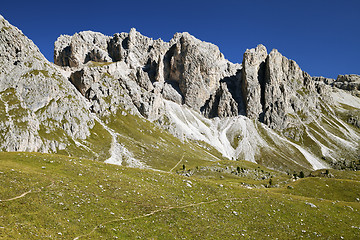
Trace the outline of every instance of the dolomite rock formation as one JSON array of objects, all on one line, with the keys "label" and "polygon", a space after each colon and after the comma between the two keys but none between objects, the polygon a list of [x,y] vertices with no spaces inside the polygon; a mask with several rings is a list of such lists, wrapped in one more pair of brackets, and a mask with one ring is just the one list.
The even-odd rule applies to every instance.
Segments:
[{"label": "dolomite rock formation", "polygon": [[0,150],[5,151],[30,151],[53,152],[65,149],[66,145],[74,143],[70,139],[85,139],[90,133],[90,129],[94,123],[89,113],[87,105],[78,92],[60,72],[57,68],[46,60],[32,41],[25,37],[20,30],[9,24],[1,15],[0,18],[0,98]]},{"label": "dolomite rock formation", "polygon": [[220,52],[217,46],[199,40],[187,33],[179,33],[174,35],[173,39],[170,42],[171,47],[168,52],[168,60],[165,65],[166,78],[173,81],[177,82],[184,97],[184,103],[195,110],[199,110],[211,96],[219,87],[220,80],[224,78],[236,74],[236,68],[229,63]]},{"label": "dolomite rock formation", "polygon": [[163,113],[163,99],[171,100],[180,104],[185,104],[198,112],[202,111],[212,117],[219,116],[236,116],[239,112],[239,93],[235,90],[230,93],[227,84],[232,84],[232,87],[239,87],[239,80],[235,73],[242,67],[227,61],[215,45],[201,41],[186,33],[177,33],[169,43],[149,38],[142,35],[133,28],[129,33],[116,34],[112,37],[108,37],[99,33],[83,32],[71,36],[63,35],[59,37],[55,44],[54,57],[56,64],[65,67],[71,67],[71,73],[70,80],[79,91],[87,98],[93,102],[91,109],[103,116],[110,108],[115,112],[120,101],[113,101],[109,106],[104,99],[110,97],[109,92],[114,91],[129,96],[131,101],[123,101],[122,106],[129,105],[135,106],[138,112],[150,120],[159,119]]},{"label": "dolomite rock formation", "polygon": [[[111,38],[98,33],[88,32],[82,32],[71,37],[64,35],[60,36],[55,45],[54,57],[55,63],[63,66],[72,67],[69,79],[80,92],[84,96],[91,101],[91,110],[97,113],[101,116],[116,112],[119,107],[139,112],[148,119],[153,120],[158,118],[162,112],[161,90],[164,85],[164,80],[161,73],[161,67],[162,63],[157,63],[165,53],[167,44],[159,40],[153,40],[143,36],[133,29],[128,33],[116,34]],[[92,54],[94,52],[101,52],[102,60],[98,61],[100,55]],[[65,49],[76,49],[79,51],[69,52]],[[71,63],[76,61],[76,65]]]},{"label": "dolomite rock formation", "polygon": [[[326,98],[327,89],[324,82],[312,79],[307,73],[302,71],[295,61],[290,60],[283,56],[275,49],[268,54],[266,49],[262,44],[253,49],[247,50],[244,55],[242,73],[242,84],[243,97],[246,108],[246,115],[250,118],[259,120],[274,129],[281,130],[289,128],[295,128],[295,131],[285,133],[289,137],[298,139],[298,135],[302,135],[300,127],[301,122],[307,119],[317,118],[319,107],[318,103],[319,99]],[[301,111],[303,118],[296,117]]]},{"label": "dolomite rock formation", "polygon": [[[226,60],[215,45],[201,41],[187,33],[178,33],[168,42],[147,38],[132,28],[129,33],[120,33],[110,37],[89,31],[78,33],[73,36],[61,35],[55,43],[54,57],[56,66],[48,62],[41,54],[35,45],[1,17],[0,51],[0,151],[25,151],[58,152],[70,154],[72,150],[96,159],[100,153],[102,158],[110,153],[112,161],[120,159],[127,147],[122,145],[136,142],[143,157],[145,149],[160,147],[146,144],[130,131],[145,131],[134,127],[131,122],[124,133],[109,128],[117,119],[125,123],[128,113],[141,116],[160,125],[179,138],[197,140],[193,143],[208,153],[211,145],[226,158],[265,162],[271,167],[285,169],[289,166],[317,169],[329,166],[321,160],[325,155],[327,163],[334,164],[344,156],[351,159],[359,145],[360,134],[357,129],[347,125],[359,126],[358,110],[360,102],[356,96],[358,76],[354,75],[339,76],[337,80],[310,76],[293,61],[281,55],[276,49],[268,54],[266,48],[260,45],[245,52],[242,64],[233,64]],[[100,140],[108,147],[98,149],[93,143]],[[128,116],[141,122],[145,120],[138,117]],[[262,153],[271,158],[264,160]]]},{"label": "dolomite rock formation", "polygon": [[[209,118],[218,117],[230,117],[242,114],[262,122],[274,129],[281,130],[292,128],[301,136],[301,129],[297,128],[303,120],[316,118],[318,106],[318,99],[325,97],[327,92],[324,82],[319,79],[313,79],[306,73],[302,71],[295,61],[287,59],[276,50],[271,51],[269,55],[265,46],[261,45],[244,53],[242,65],[233,64],[226,60],[215,45],[201,41],[187,33],[176,33],[169,43],[159,40],[154,40],[142,35],[133,28],[129,33],[116,34],[112,37],[108,37],[101,34],[87,31],[70,36],[61,35],[55,44],[54,57],[55,63],[64,67],[71,67],[71,73],[70,80],[83,95],[93,103],[91,109],[101,115],[105,115],[115,111],[120,106],[134,106],[137,112],[151,120],[158,120],[164,113],[164,99],[185,105]],[[118,97],[111,98],[115,95],[129,96],[126,100]],[[295,133],[286,132],[289,137],[296,138]],[[303,119],[296,117],[299,112],[303,114]]]},{"label": "dolomite rock formation", "polygon": [[60,54],[54,56],[54,61],[57,65],[73,67],[77,67],[93,59],[97,62],[107,62],[112,61],[111,57],[107,54],[107,45],[108,37],[101,34],[89,31],[77,33],[71,37],[67,35],[61,35],[57,41],[62,44],[55,44],[55,52]]},{"label": "dolomite rock formation", "polygon": [[336,80],[334,79],[322,77],[313,77],[312,79],[317,82],[323,82],[328,85],[344,90],[348,91],[350,92],[356,96],[360,96],[360,76],[358,75],[353,74],[349,74],[347,75],[338,75],[337,79]]},{"label": "dolomite rock formation", "polygon": [[332,83],[332,85],[338,88],[349,91],[353,92],[355,95],[360,96],[360,77],[359,75],[351,74],[349,75],[338,75],[338,76],[335,82]]},{"label": "dolomite rock formation", "polygon": [[254,119],[259,119],[260,115],[263,111],[262,102],[262,89],[264,84],[265,66],[265,61],[267,57],[267,52],[266,48],[262,45],[258,45],[255,49],[246,50],[243,57],[242,70],[242,86],[243,96],[246,108],[246,114],[249,118]]},{"label": "dolomite rock formation", "polygon": [[244,107],[241,96],[240,82],[240,78],[241,74],[238,73],[237,75],[232,77],[228,77],[221,81],[220,80],[220,85],[215,94],[213,94],[202,109],[202,112],[207,118],[220,117],[220,118],[237,116],[240,114],[244,114]]},{"label": "dolomite rock formation", "polygon": [[302,97],[299,95],[297,96],[296,90],[304,86],[304,77],[303,73],[299,67],[294,61],[286,59],[276,50],[272,50],[267,59],[266,66],[264,96],[264,123],[275,129],[283,129],[287,127],[288,121],[287,117],[289,113],[295,115],[297,110],[303,109],[303,106],[298,106],[298,102],[297,99]]}]

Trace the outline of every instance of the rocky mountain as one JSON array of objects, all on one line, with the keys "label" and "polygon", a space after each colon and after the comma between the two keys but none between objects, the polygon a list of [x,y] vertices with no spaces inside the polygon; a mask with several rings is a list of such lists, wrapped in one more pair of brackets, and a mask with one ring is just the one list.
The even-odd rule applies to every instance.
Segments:
[{"label": "rocky mountain", "polygon": [[229,62],[215,45],[201,41],[187,33],[176,33],[170,41],[154,40],[142,35],[134,29],[110,37],[99,33],[88,31],[78,33],[72,36],[61,35],[54,44],[54,64],[47,61],[32,42],[1,17],[0,50],[1,138],[0,148],[4,151],[34,151],[59,153],[96,159],[118,164],[159,169],[167,165],[174,166],[180,159],[186,162],[225,159],[253,161],[278,170],[290,172],[294,170],[355,167],[359,157],[360,119],[359,75],[339,75],[337,80],[320,77],[312,77],[301,69],[296,62],[283,56],[275,49],[269,53],[263,44],[244,52],[242,65]]},{"label": "rocky mountain", "polygon": [[26,151],[55,152],[63,150],[70,144],[74,144],[74,139],[84,139],[90,135],[90,130],[94,125],[93,117],[91,117],[88,105],[79,92],[74,89],[68,79],[63,76],[61,70],[53,64],[47,61],[33,42],[23,35],[21,31],[7,22],[1,15],[0,18],[0,109],[1,115],[0,124],[0,149],[3,151]]}]

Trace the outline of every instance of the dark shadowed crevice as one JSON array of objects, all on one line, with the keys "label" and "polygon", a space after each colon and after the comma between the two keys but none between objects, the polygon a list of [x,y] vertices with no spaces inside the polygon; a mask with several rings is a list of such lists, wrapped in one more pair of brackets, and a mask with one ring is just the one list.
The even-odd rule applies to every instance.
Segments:
[{"label": "dark shadowed crevice", "polygon": [[243,90],[241,86],[242,76],[242,71],[240,68],[236,73],[235,75],[228,77],[226,77],[220,80],[220,83],[225,82],[230,93],[232,97],[238,105],[238,115],[245,115],[245,103],[243,99]]},{"label": "dark shadowed crevice", "polygon": [[59,57],[58,55],[57,59],[54,52],[54,63],[60,66],[70,66],[69,58],[71,54],[72,50],[71,45],[68,45],[70,46],[65,47]]},{"label": "dark shadowed crevice", "polygon": [[82,81],[82,76],[84,75],[84,71],[82,68],[82,70],[74,72],[73,72],[69,78],[69,80],[77,89],[83,96],[85,95],[84,88],[85,87]]},{"label": "dark shadowed crevice", "polygon": [[143,68],[142,69],[143,71],[147,73],[149,78],[152,83],[153,83],[157,80],[155,80],[157,71],[158,63],[157,65],[156,61],[151,61],[150,57],[147,62]]},{"label": "dark shadowed crevice", "polygon": [[209,118],[213,118],[218,117],[218,108],[221,95],[220,91],[220,87],[216,92],[216,93],[211,96],[210,97],[200,109],[200,111],[205,117]]},{"label": "dark shadowed crevice", "polygon": [[129,45],[130,39],[131,38],[127,37],[121,42],[123,43],[121,43],[123,48],[125,49],[129,49]]},{"label": "dark shadowed crevice", "polygon": [[[239,93],[241,97],[243,108],[243,110],[238,113],[241,115],[247,116],[247,107],[248,103],[247,101],[247,97],[246,97],[248,93],[247,88],[248,83],[247,83],[245,70],[244,65],[241,70],[237,71],[240,72],[239,75],[240,82],[239,80],[240,87],[239,88]],[[242,112],[243,114],[240,113]]]},{"label": "dark shadowed crevice", "polygon": [[115,34],[111,39],[110,37],[110,41],[108,41],[107,45],[107,49],[108,53],[112,59],[113,62],[120,61],[122,60],[121,51],[121,45],[120,43],[121,39],[118,34]]},{"label": "dark shadowed crevice", "polygon": [[260,102],[262,107],[262,111],[259,115],[259,121],[263,123],[264,123],[264,117],[266,109],[265,108],[266,103],[265,96],[266,84],[269,74],[267,74],[267,70],[266,65],[267,67],[268,56],[265,61],[260,64],[258,72],[258,81],[260,85],[260,89],[261,93],[260,98]]},{"label": "dark shadowed crevice", "polygon": [[[234,106],[238,106],[236,110],[232,109],[230,114],[233,116],[241,115],[245,115],[245,111],[244,102],[242,98],[241,79],[241,70],[238,70],[236,74],[232,76],[226,77],[220,80],[220,85],[216,92],[212,95],[210,97],[200,109],[200,111],[205,117],[209,118],[222,117],[219,114],[219,107],[220,101],[224,94],[226,94],[225,91],[231,95],[230,99],[227,99],[228,102]],[[224,90],[222,86],[225,83],[226,86]],[[234,101],[237,104],[233,104]]]},{"label": "dark shadowed crevice", "polygon": [[176,48],[176,44],[172,45],[169,50],[165,53],[163,61],[164,65],[164,76],[165,80],[172,80],[170,79],[171,65],[171,60],[174,55]]}]

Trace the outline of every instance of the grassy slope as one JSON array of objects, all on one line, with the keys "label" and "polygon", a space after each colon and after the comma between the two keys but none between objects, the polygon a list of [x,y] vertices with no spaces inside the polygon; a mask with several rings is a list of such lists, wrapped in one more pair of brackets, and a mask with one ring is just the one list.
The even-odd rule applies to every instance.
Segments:
[{"label": "grassy slope", "polygon": [[[270,189],[247,189],[240,186],[235,177],[212,178],[184,177],[172,173],[157,171],[135,169],[110,165],[99,162],[56,155],[21,153],[0,153],[0,216],[0,239],[71,239],[83,235],[80,239],[145,238],[163,239],[196,238],[219,239],[277,239],[291,239],[303,237],[309,239],[338,239],[342,236],[346,239],[356,239],[360,232],[360,203],[356,202],[359,174],[355,172],[330,173],[344,180],[334,179],[308,178],[292,183],[293,189],[284,188]],[[256,169],[276,175],[277,173],[254,164],[239,163],[243,168]],[[337,195],[324,190],[320,193],[312,189],[313,184],[322,186],[325,182]],[[29,191],[31,192],[18,199],[6,201]],[[339,188],[336,181],[342,181],[343,188]],[[229,166],[228,162],[219,162],[223,166]],[[347,196],[341,196],[346,190]],[[277,176],[286,178],[281,174]]]},{"label": "grassy slope", "polygon": [[155,124],[143,118],[129,114],[123,115],[120,110],[116,115],[115,114],[104,120],[109,123],[107,125],[119,134],[117,140],[126,147],[129,151],[133,153],[135,158],[144,162],[149,166],[153,168],[168,171],[177,163],[181,160],[181,164],[177,167],[180,169],[184,163],[187,167],[194,167],[218,160],[219,159],[223,159],[221,155],[211,147],[207,146],[202,146],[206,144],[197,144],[192,141],[187,141],[183,142],[165,130],[162,129]]}]

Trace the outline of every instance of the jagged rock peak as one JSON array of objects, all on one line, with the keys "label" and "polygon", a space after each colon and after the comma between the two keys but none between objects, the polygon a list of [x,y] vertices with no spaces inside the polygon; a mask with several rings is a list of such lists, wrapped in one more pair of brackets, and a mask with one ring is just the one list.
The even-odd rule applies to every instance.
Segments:
[{"label": "jagged rock peak", "polygon": [[[93,82],[91,76],[84,78],[80,76],[80,69],[87,68],[86,63],[90,61],[97,62],[121,62],[126,64],[129,78],[134,79],[137,85],[149,92],[157,85],[156,90],[162,92],[163,98],[187,105],[198,112],[206,112],[207,107],[206,103],[219,92],[220,82],[229,77],[233,77],[231,81],[236,81],[235,77],[240,65],[233,64],[226,60],[216,45],[196,39],[188,33],[176,33],[170,42],[165,42],[160,39],[154,40],[142,35],[133,28],[129,33],[118,33],[111,37],[102,36],[98,33],[88,32],[83,32],[70,36],[61,36],[55,43],[54,58],[57,65],[72,67],[73,71],[77,71],[76,75],[72,75],[71,80],[84,96],[90,86],[86,83]],[[139,108],[144,109],[140,99],[136,97],[134,101]],[[136,90],[132,89],[130,95],[135,96],[140,89]],[[238,115],[238,110],[234,111],[233,115]],[[130,81],[123,81],[126,86]],[[227,98],[232,96],[226,94]],[[230,109],[238,108],[234,106]],[[226,90],[221,92],[225,94]]]},{"label": "jagged rock peak", "polygon": [[[91,96],[85,92],[91,91],[100,93],[105,91],[99,89],[94,91],[94,83],[100,80],[104,70],[110,75],[114,72],[123,72],[112,77],[120,78],[133,103],[141,114],[152,119],[157,119],[162,111],[163,99],[171,100],[180,104],[184,104],[210,118],[236,116],[243,113],[249,118],[259,120],[272,128],[280,130],[288,128],[292,124],[299,124],[298,119],[289,119],[289,114],[296,115],[296,111],[303,111],[310,114],[307,107],[315,105],[319,96],[319,82],[315,81],[306,73],[302,71],[295,61],[287,59],[274,48],[268,55],[266,47],[260,44],[255,49],[249,49],[244,53],[242,65],[233,64],[226,60],[218,47],[213,44],[201,41],[188,33],[176,33],[170,41],[154,40],[142,35],[132,28],[129,33],[118,33],[111,37],[107,37],[99,33],[83,32],[70,36],[61,36],[55,44],[55,63],[62,66],[69,66],[76,70],[72,75],[70,79],[83,95]],[[110,71],[104,67],[95,71],[86,69],[88,61],[99,62],[116,62],[121,63],[122,69]],[[302,106],[307,97],[313,98],[309,106]],[[300,94],[303,88],[307,89],[306,96]],[[104,109],[100,106],[96,109]]]},{"label": "jagged rock peak", "polygon": [[61,35],[54,44],[54,63],[61,66],[78,67],[90,61],[101,62],[114,62],[123,60],[134,68],[145,64],[141,58],[144,53],[148,52],[148,55],[152,55],[151,51],[155,46],[160,49],[163,42],[161,39],[155,40],[144,36],[137,32],[135,28],[132,28],[129,33],[117,33],[110,37],[97,32],[85,31],[77,33],[72,36],[66,35]]},{"label": "jagged rock peak", "polygon": [[218,47],[210,43],[204,42],[195,38],[188,33],[176,33],[170,43],[171,46],[167,53],[165,61],[165,78],[171,81],[177,82],[184,97],[184,103],[189,106],[195,109],[199,109],[204,105],[211,95],[215,94],[221,80],[226,77],[237,74],[234,66],[231,70],[231,65],[224,57],[221,53]]},{"label": "jagged rock peak", "polygon": [[[281,55],[278,50],[274,49],[268,54],[264,45],[259,45],[254,49],[248,49],[244,54],[242,66],[242,81],[241,83],[246,112],[246,115],[250,118],[259,120],[274,129],[281,130],[294,126],[299,126],[301,121],[297,118],[291,118],[288,116],[296,116],[299,111],[303,112],[307,116],[313,115],[313,113],[318,107],[318,99],[325,96],[318,94],[325,91],[323,84],[310,77],[307,73],[302,71],[296,62]],[[290,137],[294,137],[292,133]]]}]

